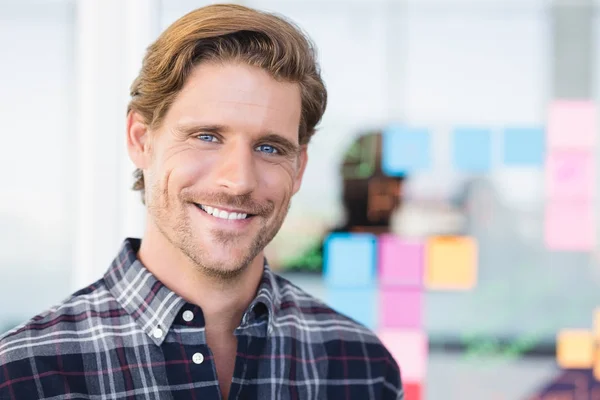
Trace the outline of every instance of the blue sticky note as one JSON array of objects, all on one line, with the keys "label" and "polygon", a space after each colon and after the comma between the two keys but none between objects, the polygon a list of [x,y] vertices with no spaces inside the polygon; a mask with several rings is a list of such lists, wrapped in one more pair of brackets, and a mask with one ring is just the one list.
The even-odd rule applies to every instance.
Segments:
[{"label": "blue sticky note", "polygon": [[431,135],[429,130],[425,128],[420,128],[400,126],[392,126],[385,129],[382,134],[382,170],[386,175],[393,176],[403,176],[408,173],[426,170],[431,167]]},{"label": "blue sticky note", "polygon": [[483,128],[456,128],[452,134],[452,161],[457,170],[464,172],[486,172],[490,170],[492,165],[492,139],[491,130]]},{"label": "blue sticky note", "polygon": [[326,238],[324,248],[324,263],[323,267],[325,284],[329,287],[344,288],[366,288],[374,285],[376,276],[376,238],[374,235],[365,233],[333,233]]},{"label": "blue sticky note", "polygon": [[377,297],[378,293],[376,288],[371,288],[367,289],[328,289],[325,296],[325,303],[334,310],[349,317],[373,330],[377,327],[378,322],[377,303],[378,305]]},{"label": "blue sticky note", "polygon": [[503,151],[503,163],[510,166],[543,166],[545,158],[545,130],[541,127],[536,127],[522,128],[515,127],[511,128],[506,128],[503,133],[504,142]]}]

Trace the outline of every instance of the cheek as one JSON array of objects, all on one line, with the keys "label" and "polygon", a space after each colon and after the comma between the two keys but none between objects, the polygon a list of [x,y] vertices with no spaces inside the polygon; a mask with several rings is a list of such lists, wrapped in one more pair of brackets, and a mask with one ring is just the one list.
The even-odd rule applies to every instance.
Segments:
[{"label": "cheek", "polygon": [[200,154],[192,149],[186,149],[172,153],[165,162],[165,168],[171,171],[171,179],[180,187],[186,187],[191,186],[205,176],[213,164],[213,157],[209,154],[204,153]]},{"label": "cheek", "polygon": [[294,183],[292,172],[290,167],[279,165],[271,165],[264,167],[263,172],[261,175],[261,179],[263,186],[269,197],[273,198],[273,200],[278,201],[291,197]]}]

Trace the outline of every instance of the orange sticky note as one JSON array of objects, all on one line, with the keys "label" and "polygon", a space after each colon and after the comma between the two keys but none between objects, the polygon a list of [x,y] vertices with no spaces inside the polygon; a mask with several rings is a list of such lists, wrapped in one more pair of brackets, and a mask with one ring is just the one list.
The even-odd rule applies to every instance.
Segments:
[{"label": "orange sticky note", "polygon": [[426,247],[425,282],[426,286],[431,289],[454,290],[469,290],[474,288],[477,280],[477,247],[476,242],[473,238],[465,236],[431,237],[427,242]]},{"label": "orange sticky note", "polygon": [[560,367],[567,369],[588,369],[593,367],[595,354],[594,343],[594,336],[592,332],[587,330],[562,330],[557,336],[557,362]]},{"label": "orange sticky note", "polygon": [[594,311],[593,320],[593,326],[594,332],[593,330],[595,340],[600,340],[600,308],[596,308]]}]

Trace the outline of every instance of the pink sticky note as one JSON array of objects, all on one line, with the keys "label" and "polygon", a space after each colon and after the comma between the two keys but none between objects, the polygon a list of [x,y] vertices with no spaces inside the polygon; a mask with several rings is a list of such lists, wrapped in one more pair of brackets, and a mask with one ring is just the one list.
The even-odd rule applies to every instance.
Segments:
[{"label": "pink sticky note", "polygon": [[560,202],[549,202],[546,207],[545,224],[545,242],[547,247],[552,250],[565,251],[589,251],[595,248],[596,237],[595,218],[592,202],[562,201]]},{"label": "pink sticky note", "polygon": [[591,198],[595,195],[596,165],[594,154],[588,150],[560,150],[556,149],[549,152],[546,165],[546,181],[547,195],[551,200],[560,199],[587,199]]},{"label": "pink sticky note", "polygon": [[417,241],[413,241],[402,239],[394,235],[388,234],[382,235],[378,238],[379,280],[382,287],[401,286],[418,287],[422,287],[423,280],[424,248],[423,244]]},{"label": "pink sticky note", "polygon": [[597,142],[598,127],[597,118],[597,108],[595,103],[590,101],[564,100],[559,100],[552,103],[549,108],[548,123],[548,145],[552,148],[581,148],[588,149],[594,147]]},{"label": "pink sticky note", "polygon": [[381,329],[378,333],[378,337],[394,358],[400,367],[400,371],[403,381],[410,382],[421,382],[425,380],[428,354],[428,340],[425,332],[418,330],[388,329]]},{"label": "pink sticky note", "polygon": [[408,288],[385,288],[380,290],[379,300],[380,320],[380,326],[387,328],[397,328],[422,329],[423,311],[423,293],[422,289]]}]

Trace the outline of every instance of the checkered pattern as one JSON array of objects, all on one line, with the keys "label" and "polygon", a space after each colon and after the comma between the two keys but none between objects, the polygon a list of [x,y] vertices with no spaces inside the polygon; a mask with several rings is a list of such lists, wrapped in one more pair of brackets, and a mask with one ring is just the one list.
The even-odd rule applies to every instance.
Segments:
[{"label": "checkered pattern", "polygon": [[[0,399],[22,400],[37,399],[221,399],[213,356],[206,342],[203,316],[199,307],[188,303],[157,280],[135,257],[140,244],[140,239],[126,239],[118,255],[102,279],[74,294],[64,302],[0,337]],[[273,272],[266,265],[257,295],[243,315],[242,322],[235,332],[238,339],[237,356],[229,399],[400,399],[404,398],[398,365],[374,333],[347,317],[337,313]],[[188,309],[195,317],[189,322],[182,316]]]}]

